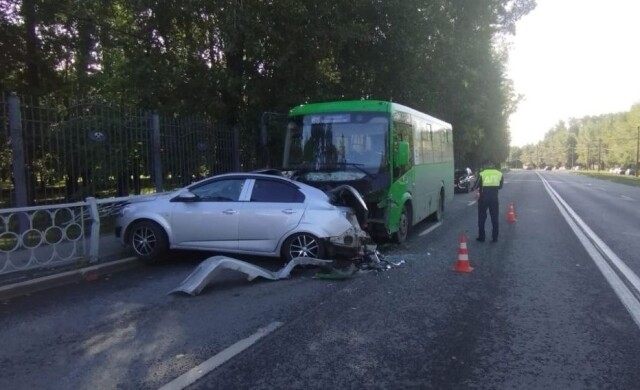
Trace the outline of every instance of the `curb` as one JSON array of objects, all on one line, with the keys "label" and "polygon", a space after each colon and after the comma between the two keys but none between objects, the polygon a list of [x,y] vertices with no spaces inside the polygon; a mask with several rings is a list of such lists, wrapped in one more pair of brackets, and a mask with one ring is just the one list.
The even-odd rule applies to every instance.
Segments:
[{"label": "curb", "polygon": [[93,281],[104,275],[122,271],[138,267],[143,264],[134,257],[129,257],[123,259],[87,267],[81,269],[63,272],[59,274],[51,275],[39,278],[7,285],[0,287],[0,301],[5,301],[14,298],[53,288],[84,281]]}]

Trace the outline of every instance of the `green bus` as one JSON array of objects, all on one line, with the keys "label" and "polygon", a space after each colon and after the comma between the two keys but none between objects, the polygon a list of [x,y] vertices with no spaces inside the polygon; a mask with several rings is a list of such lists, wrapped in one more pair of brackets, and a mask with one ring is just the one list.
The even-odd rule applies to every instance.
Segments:
[{"label": "green bus", "polygon": [[453,199],[454,158],[452,128],[450,124],[426,114],[393,102],[366,100],[315,103],[300,105],[290,110],[284,144],[283,170],[289,171],[291,178],[326,191],[344,184],[352,185],[365,199],[368,215],[359,217],[360,224],[375,239],[390,238],[399,243],[405,241],[412,226],[429,217],[437,221],[442,219],[446,203]]}]

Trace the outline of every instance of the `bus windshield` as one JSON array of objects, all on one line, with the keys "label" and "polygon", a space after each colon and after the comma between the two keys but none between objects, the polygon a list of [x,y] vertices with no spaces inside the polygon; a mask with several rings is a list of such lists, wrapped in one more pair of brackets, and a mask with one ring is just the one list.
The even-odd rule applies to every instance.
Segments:
[{"label": "bus windshield", "polygon": [[387,113],[373,112],[343,112],[339,113],[325,113],[291,117],[288,124],[285,142],[284,161],[285,169],[305,170],[307,180],[317,181],[332,180],[353,180],[379,173],[388,169],[388,135],[389,117]]}]

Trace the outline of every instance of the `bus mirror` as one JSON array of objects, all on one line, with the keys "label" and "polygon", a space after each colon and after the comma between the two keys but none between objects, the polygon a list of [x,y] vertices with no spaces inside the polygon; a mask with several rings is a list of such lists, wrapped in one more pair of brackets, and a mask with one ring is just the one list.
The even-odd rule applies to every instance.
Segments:
[{"label": "bus mirror", "polygon": [[409,143],[406,141],[400,141],[398,144],[398,151],[395,157],[396,157],[396,166],[401,167],[408,165],[409,161]]}]

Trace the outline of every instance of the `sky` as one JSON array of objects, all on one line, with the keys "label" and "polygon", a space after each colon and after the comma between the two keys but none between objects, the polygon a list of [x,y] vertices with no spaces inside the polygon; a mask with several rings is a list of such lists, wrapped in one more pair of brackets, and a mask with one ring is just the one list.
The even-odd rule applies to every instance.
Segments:
[{"label": "sky", "polygon": [[516,23],[516,34],[510,41],[508,76],[514,83],[515,92],[524,96],[516,112],[510,117],[511,145],[522,146],[543,140],[545,134],[560,121],[587,116],[629,111],[632,105],[640,102],[640,0],[537,0],[537,8]]}]

